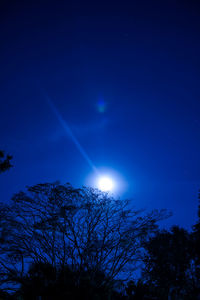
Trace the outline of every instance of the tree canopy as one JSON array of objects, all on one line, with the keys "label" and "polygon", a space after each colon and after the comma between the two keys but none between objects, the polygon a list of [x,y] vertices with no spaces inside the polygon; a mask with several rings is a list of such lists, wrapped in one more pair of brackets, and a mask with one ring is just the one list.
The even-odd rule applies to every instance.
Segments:
[{"label": "tree canopy", "polygon": [[142,248],[145,243],[157,228],[157,222],[165,216],[165,212],[154,211],[148,214],[141,211],[130,209],[128,201],[115,199],[107,193],[91,188],[84,187],[79,189],[74,188],[69,184],[62,185],[58,183],[46,183],[28,187],[26,192],[20,192],[13,197],[11,203],[7,205],[1,205],[0,218],[0,255],[1,277],[0,281],[2,285],[22,285],[27,274],[27,266],[34,264],[43,264],[50,265],[60,271],[68,266],[73,272],[86,272],[92,281],[100,273],[104,274],[104,280],[101,281],[101,285],[106,286],[118,278],[127,278],[137,267],[141,260]]}]

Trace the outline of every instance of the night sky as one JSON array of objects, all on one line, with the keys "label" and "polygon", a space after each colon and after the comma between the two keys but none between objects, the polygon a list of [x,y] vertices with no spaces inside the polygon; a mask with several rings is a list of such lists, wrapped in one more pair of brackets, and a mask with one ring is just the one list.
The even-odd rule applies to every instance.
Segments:
[{"label": "night sky", "polygon": [[173,217],[166,224],[177,224],[189,228],[197,218],[198,192],[200,185],[200,24],[200,6],[197,1],[138,1],[111,3],[107,2],[47,1],[34,2],[30,1],[2,1],[0,3],[0,143],[0,148],[13,155],[13,168],[0,176],[0,201],[9,201],[12,195],[28,185],[59,180],[63,183],[69,182],[78,187],[92,182],[96,175],[94,169],[112,175],[120,189],[119,194],[121,198],[130,198],[133,205],[140,208],[155,209],[166,208],[173,211]]}]

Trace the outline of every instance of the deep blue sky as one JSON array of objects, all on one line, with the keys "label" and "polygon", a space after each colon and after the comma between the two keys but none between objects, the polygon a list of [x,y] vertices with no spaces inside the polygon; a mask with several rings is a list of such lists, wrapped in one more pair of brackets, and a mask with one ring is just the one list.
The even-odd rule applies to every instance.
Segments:
[{"label": "deep blue sky", "polygon": [[[92,173],[92,169],[80,153],[70,137],[65,132],[46,100],[46,95],[50,98],[96,167],[115,170],[127,184],[121,196],[131,198],[134,206],[150,208],[167,208],[173,211],[174,215],[168,222],[188,227],[195,222],[200,184],[200,47],[200,8],[197,1],[136,1],[116,3],[102,2],[90,4],[84,1],[42,1],[38,4],[30,1],[0,1],[0,67],[0,147],[14,156],[13,160],[14,168],[1,176],[0,199],[6,202],[13,194],[28,185],[58,180],[81,186]],[[105,103],[103,110],[98,103]]]}]

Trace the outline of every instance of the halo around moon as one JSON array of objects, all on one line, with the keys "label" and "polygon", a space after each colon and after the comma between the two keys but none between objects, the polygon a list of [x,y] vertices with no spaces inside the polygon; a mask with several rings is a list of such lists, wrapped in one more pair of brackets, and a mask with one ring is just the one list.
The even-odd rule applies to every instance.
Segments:
[{"label": "halo around moon", "polygon": [[114,187],[114,181],[112,180],[113,179],[107,176],[101,176],[100,178],[99,176],[98,183],[98,187],[101,191],[105,191],[109,192],[113,191]]},{"label": "halo around moon", "polygon": [[119,172],[111,168],[105,167],[98,167],[98,172],[93,172],[88,175],[85,180],[85,185],[99,189],[100,191],[109,192],[113,195],[119,197],[126,191],[128,186],[127,183]]}]

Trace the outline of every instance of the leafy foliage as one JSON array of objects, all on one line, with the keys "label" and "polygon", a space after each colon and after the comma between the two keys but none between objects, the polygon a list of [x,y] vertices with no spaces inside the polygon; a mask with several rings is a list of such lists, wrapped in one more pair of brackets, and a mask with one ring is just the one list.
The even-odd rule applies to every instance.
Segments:
[{"label": "leafy foliage", "polygon": [[160,231],[146,243],[146,252],[144,258],[145,267],[143,271],[144,278],[149,285],[153,285],[155,289],[159,290],[160,296],[163,300],[169,297],[172,299],[190,299],[189,295],[192,295],[193,290],[193,278],[194,274],[193,265],[194,260],[193,251],[193,242],[190,234],[185,230],[176,226],[173,226],[170,231],[164,230]]},{"label": "leafy foliage", "polygon": [[12,156],[10,155],[5,155],[4,151],[0,150],[0,173],[2,173],[11,168],[12,166],[10,160],[11,162]]},{"label": "leafy foliage", "polygon": [[31,299],[35,299],[39,295],[44,299],[84,299],[92,300],[95,299],[108,299],[108,294],[112,295],[113,290],[113,286],[105,286],[100,284],[106,280],[105,275],[101,272],[97,272],[91,281],[90,274],[86,271],[74,271],[68,266],[66,266],[62,269],[55,268],[50,264],[39,263],[32,265],[29,271],[25,277],[22,285],[19,291],[23,298],[28,300]]}]

